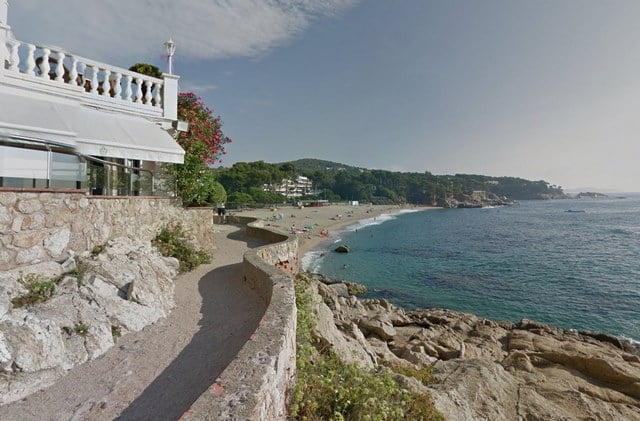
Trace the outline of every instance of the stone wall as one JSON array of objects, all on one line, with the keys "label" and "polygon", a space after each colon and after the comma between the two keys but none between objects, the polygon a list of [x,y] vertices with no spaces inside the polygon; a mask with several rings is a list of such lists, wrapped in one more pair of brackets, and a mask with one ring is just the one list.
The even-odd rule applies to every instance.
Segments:
[{"label": "stone wall", "polygon": [[233,361],[182,417],[183,421],[198,420],[285,420],[287,416],[286,405],[286,392],[292,384],[295,373],[296,337],[296,311],[294,286],[290,274],[297,271],[298,239],[294,236],[287,236],[263,227],[254,218],[240,217],[230,217],[229,223],[247,224],[247,234],[274,244],[251,250],[244,254],[243,271],[243,281],[259,292],[269,305],[257,329]]},{"label": "stone wall", "polygon": [[148,197],[112,197],[88,196],[78,193],[0,191],[0,271],[47,261],[63,261],[71,254],[90,250],[96,245],[104,244],[108,239],[119,236],[127,236],[143,240],[152,240],[162,227],[168,223],[179,221],[188,229],[195,245],[211,251],[213,247],[213,210],[209,208],[184,208],[172,198]]}]

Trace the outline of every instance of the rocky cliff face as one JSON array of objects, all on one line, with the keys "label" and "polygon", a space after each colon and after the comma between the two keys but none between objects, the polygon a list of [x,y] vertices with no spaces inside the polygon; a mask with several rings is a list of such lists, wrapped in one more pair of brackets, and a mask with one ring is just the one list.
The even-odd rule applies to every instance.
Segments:
[{"label": "rocky cliff face", "polygon": [[379,364],[415,367],[433,366],[434,382],[427,388],[409,378],[401,378],[406,387],[431,393],[438,409],[450,420],[571,420],[575,419],[628,420],[640,419],[640,349],[628,342],[603,334],[577,333],[526,320],[517,323],[492,321],[474,315],[439,309],[406,311],[383,300],[361,300],[349,294],[348,285],[343,283],[328,285],[316,281],[314,304],[318,319],[315,334],[321,341],[331,346],[345,362],[354,362],[364,367],[373,367]]},{"label": "rocky cliff face", "polygon": [[178,260],[160,256],[148,242],[139,242],[122,237],[110,241],[94,256],[87,252],[62,264],[47,262],[25,267],[0,274],[0,404],[16,400],[52,383],[70,369],[88,360],[95,359],[113,346],[118,336],[129,331],[137,331],[165,316],[174,306],[173,294],[174,286],[172,278],[177,274]]}]

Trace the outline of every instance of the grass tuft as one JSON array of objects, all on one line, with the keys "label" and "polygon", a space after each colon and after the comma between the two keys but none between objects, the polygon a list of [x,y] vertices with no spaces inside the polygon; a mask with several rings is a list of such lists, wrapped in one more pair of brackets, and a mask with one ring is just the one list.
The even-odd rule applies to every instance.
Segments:
[{"label": "grass tuft", "polygon": [[41,275],[30,273],[19,278],[18,282],[25,286],[28,291],[26,294],[16,297],[11,300],[12,305],[17,308],[44,302],[53,296],[55,292],[55,287],[56,283],[53,281],[47,281]]}]

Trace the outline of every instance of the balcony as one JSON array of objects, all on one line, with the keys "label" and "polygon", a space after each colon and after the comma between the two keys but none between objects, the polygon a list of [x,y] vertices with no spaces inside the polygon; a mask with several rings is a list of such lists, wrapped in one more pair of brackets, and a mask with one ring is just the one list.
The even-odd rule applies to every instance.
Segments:
[{"label": "balcony", "polygon": [[[164,98],[165,94],[177,95],[177,90],[165,89],[165,80],[144,75],[69,53],[60,48],[31,44],[12,39],[4,40],[7,56],[5,60],[3,84],[38,92],[74,99],[85,105],[108,109],[113,111],[160,118],[167,117],[171,119],[176,116],[166,114]],[[168,75],[171,80],[175,77]]]}]

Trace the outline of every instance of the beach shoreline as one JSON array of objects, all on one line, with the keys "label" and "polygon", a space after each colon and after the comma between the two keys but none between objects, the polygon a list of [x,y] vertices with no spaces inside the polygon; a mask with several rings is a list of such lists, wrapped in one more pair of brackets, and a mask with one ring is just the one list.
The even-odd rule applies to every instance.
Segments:
[{"label": "beach shoreline", "polygon": [[[408,211],[424,211],[442,209],[438,207],[433,207],[410,205],[363,205],[353,206],[342,204],[334,204],[323,207],[307,207],[301,208],[290,206],[268,209],[254,209],[241,211],[240,215],[255,217],[263,220],[269,226],[281,232],[289,234],[293,232],[292,227],[301,228],[308,226],[314,226],[311,230],[298,233],[299,243],[299,258],[302,260],[306,254],[319,248],[324,243],[330,240],[331,234],[343,230],[347,227],[365,220],[385,215],[396,215]],[[326,237],[320,234],[325,230],[329,233]]]}]

